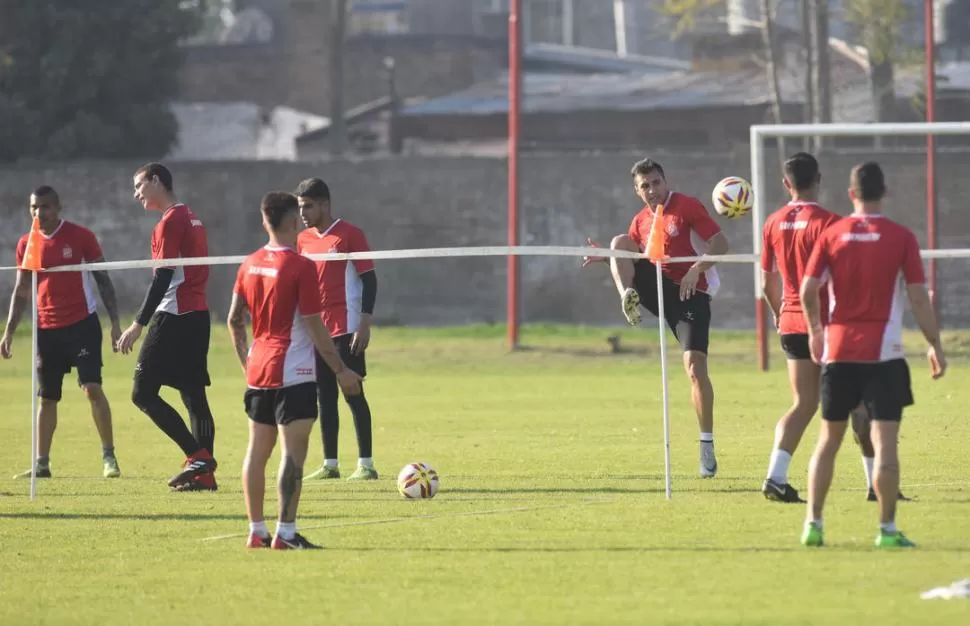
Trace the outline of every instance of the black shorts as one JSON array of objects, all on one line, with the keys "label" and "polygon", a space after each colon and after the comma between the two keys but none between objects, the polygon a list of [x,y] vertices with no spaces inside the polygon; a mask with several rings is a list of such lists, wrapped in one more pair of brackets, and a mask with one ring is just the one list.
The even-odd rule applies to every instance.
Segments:
[{"label": "black shorts", "polygon": [[248,389],[244,395],[244,402],[246,413],[253,422],[270,426],[285,425],[297,420],[317,418],[317,402],[316,383],[309,382],[276,389]]},{"label": "black shorts", "polygon": [[[355,355],[351,353],[351,346],[353,339],[353,333],[338,336],[333,338],[334,343],[340,356],[344,363],[348,368],[364,378],[367,372],[365,354]],[[319,353],[316,353],[316,374],[318,383],[328,380],[335,380],[335,375],[323,359]]]},{"label": "black shorts", "polygon": [[70,326],[54,329],[39,329],[37,334],[38,348],[38,360],[37,364],[39,388],[38,393],[39,397],[50,400],[59,401],[62,396],[63,377],[75,367],[77,371],[79,385],[102,383],[102,329],[97,314],[93,313],[84,319]]},{"label": "black shorts", "polygon": [[[708,354],[711,314],[710,306],[711,298],[707,293],[697,292],[686,301],[680,300],[680,286],[664,274],[662,277],[665,319],[684,351],[695,351]],[[633,285],[639,296],[641,305],[655,316],[659,315],[656,281],[656,265],[646,260],[639,260],[634,263],[635,272]]]},{"label": "black shorts", "polygon": [[889,361],[874,363],[831,363],[823,365],[821,372],[821,402],[823,419],[830,421],[845,421],[860,403],[864,403],[872,420],[900,421],[904,408],[914,403],[911,387],[910,371],[906,359],[894,359]]},{"label": "black shorts", "polygon": [[149,384],[172,387],[182,391],[190,391],[207,386],[211,383],[207,367],[207,358],[210,340],[211,322],[209,311],[197,311],[178,315],[159,311],[153,315],[140,351],[135,370],[135,377]]},{"label": "black shorts", "polygon": [[809,343],[809,338],[807,334],[801,333],[790,333],[780,335],[780,344],[788,360],[811,360],[812,358]]}]

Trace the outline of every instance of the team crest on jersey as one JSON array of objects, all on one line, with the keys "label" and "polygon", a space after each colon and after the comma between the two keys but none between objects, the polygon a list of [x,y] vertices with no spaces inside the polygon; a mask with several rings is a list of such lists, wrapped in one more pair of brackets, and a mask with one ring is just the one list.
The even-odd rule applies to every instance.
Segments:
[{"label": "team crest on jersey", "polygon": [[71,259],[73,256],[73,251],[71,247],[69,246],[65,246],[62,250],[62,252],[63,258],[67,259]]},{"label": "team crest on jersey", "polygon": [[665,228],[666,233],[671,237],[675,237],[679,234],[679,230],[675,222],[669,222]]}]

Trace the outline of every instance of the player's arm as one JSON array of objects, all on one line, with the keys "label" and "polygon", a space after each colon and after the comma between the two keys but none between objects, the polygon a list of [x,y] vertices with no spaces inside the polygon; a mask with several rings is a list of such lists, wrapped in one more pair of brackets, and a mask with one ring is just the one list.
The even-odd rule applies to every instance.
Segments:
[{"label": "player's arm", "polygon": [[[723,255],[729,251],[729,242],[717,223],[712,218],[705,207],[698,201],[694,209],[689,215],[689,227],[707,243],[706,255]],[[715,265],[717,261],[706,260],[695,262],[691,270],[698,273],[704,272]]]},{"label": "player's arm", "polygon": [[376,302],[377,290],[377,281],[376,270],[372,269],[359,275],[362,285],[362,291],[361,314],[359,326],[353,337],[351,349],[354,354],[362,354],[369,344],[370,339],[372,316]]},{"label": "player's arm", "polygon": [[822,332],[819,290],[821,283],[820,279],[813,276],[807,275],[803,280],[801,285],[799,294],[803,309],[803,311],[810,334]]},{"label": "player's arm", "polygon": [[319,314],[303,317],[303,319],[316,349],[326,364],[335,374],[342,391],[348,396],[360,395],[360,376],[345,366]]},{"label": "player's arm", "polygon": [[22,270],[18,270],[10,303],[6,325],[2,340],[0,340],[0,352],[3,358],[9,358],[12,356],[11,351],[11,346],[14,333],[24,312],[30,299],[30,284],[26,277],[30,274]]},{"label": "player's arm", "polygon": [[764,297],[776,321],[781,316],[783,284],[779,273],[761,270],[761,285]]},{"label": "player's arm", "polygon": [[940,339],[939,328],[934,310],[925,285],[925,277],[919,251],[919,245],[914,236],[910,236],[906,246],[903,267],[903,276],[907,284],[907,293],[913,313],[918,325],[930,347],[927,355],[931,366],[931,374],[934,379],[941,377],[944,373],[947,365]]},{"label": "player's arm", "polygon": [[238,359],[245,374],[249,349],[246,328],[245,314],[248,309],[246,302],[237,292],[233,293],[227,320],[227,324],[230,336]]}]

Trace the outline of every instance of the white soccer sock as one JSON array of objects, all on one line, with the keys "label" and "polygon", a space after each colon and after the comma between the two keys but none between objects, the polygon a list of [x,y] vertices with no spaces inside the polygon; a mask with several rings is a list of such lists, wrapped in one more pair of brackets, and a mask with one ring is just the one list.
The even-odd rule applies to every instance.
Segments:
[{"label": "white soccer sock", "polygon": [[868,488],[873,488],[874,459],[874,457],[867,457],[863,456],[864,469]]},{"label": "white soccer sock", "polygon": [[819,530],[823,530],[823,523],[822,519],[819,519],[815,520],[806,520],[805,525],[806,529],[809,525],[815,525]]},{"label": "white soccer sock", "polygon": [[289,523],[277,522],[277,536],[285,540],[289,540],[293,539],[296,533],[296,526],[295,522]]},{"label": "white soccer sock", "polygon": [[265,521],[258,522],[250,522],[250,534],[256,534],[262,537],[266,537],[270,535]]},{"label": "white soccer sock", "polygon": [[324,467],[338,467],[338,460],[336,459],[325,459],[324,462]]},{"label": "white soccer sock", "polygon": [[365,458],[361,457],[358,461],[358,466],[373,469],[374,466],[372,457]]},{"label": "white soccer sock", "polygon": [[768,478],[774,482],[783,485],[788,482],[787,477],[792,455],[788,452],[779,448],[772,450],[768,472]]},{"label": "white soccer sock", "polygon": [[714,443],[714,438],[713,433],[707,432],[700,432],[700,442],[705,443]]},{"label": "white soccer sock", "polygon": [[888,534],[895,534],[897,531],[895,521],[892,521],[884,525],[882,522],[879,526],[882,532]]}]

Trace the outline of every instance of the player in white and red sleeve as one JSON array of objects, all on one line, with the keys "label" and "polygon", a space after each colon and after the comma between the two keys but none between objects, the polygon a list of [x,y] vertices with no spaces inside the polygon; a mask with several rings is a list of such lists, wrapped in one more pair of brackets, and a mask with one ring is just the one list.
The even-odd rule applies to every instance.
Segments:
[{"label": "player in white and red sleeve", "polygon": [[[717,470],[713,433],[714,391],[708,372],[708,352],[711,317],[710,302],[721,284],[713,261],[662,264],[665,318],[667,324],[682,346],[684,366],[692,387],[692,400],[697,416],[700,433],[700,452],[699,475],[705,478],[716,476]],[[687,257],[705,254],[720,255],[728,252],[728,241],[705,207],[698,199],[669,189],[662,166],[653,160],[645,159],[635,164],[631,170],[637,195],[646,205],[632,220],[627,234],[613,237],[611,249],[645,252],[654,216],[654,207],[663,206],[664,250],[667,257]],[[641,305],[656,316],[659,310],[657,294],[655,265],[647,259],[638,260],[589,256],[584,259],[583,267],[598,261],[610,263],[615,285],[620,295],[624,314],[631,325],[639,325]],[[599,246],[588,238],[587,243],[594,248]]]},{"label": "player in white and red sleeve", "polygon": [[[377,278],[373,260],[348,260],[321,261],[316,264],[323,309],[322,318],[344,362],[362,377],[366,377],[365,351],[369,344],[371,319],[377,295]],[[298,237],[298,249],[301,254],[369,252],[370,247],[362,230],[349,222],[332,216],[330,188],[320,178],[311,178],[301,182],[295,193],[299,199],[301,215],[306,228]],[[317,377],[324,456],[323,466],[306,478],[334,479],[340,477],[338,464],[339,390],[332,372],[318,363]],[[368,401],[363,392],[354,396],[344,396],[353,417],[358,445],[358,461],[356,470],[347,480],[376,480],[378,475],[373,462],[372,416]]]},{"label": "player in white and red sleeve", "polygon": [[[144,301],[134,321],[118,340],[118,349],[124,354],[131,352],[144,327],[148,326],[147,335],[139,353],[135,371],[132,400],[186,455],[182,470],[167,483],[177,491],[215,491],[214,420],[207,400],[206,387],[210,385],[207,363],[211,326],[206,293],[209,271],[208,265],[157,267]],[[152,234],[151,247],[153,260],[208,256],[207,233],[203,223],[190,208],[175,198],[171,172],[162,164],[150,163],[138,169],[133,176],[134,196],[147,211],[159,211],[162,215]],[[189,414],[192,430],[188,428],[179,413],[158,394],[163,385],[177,389]]]},{"label": "player in white and red sleeve", "polygon": [[[823,505],[832,480],[835,460],[852,410],[864,401],[871,420],[875,456],[874,485],[880,508],[879,532],[876,547],[913,547],[913,543],[896,528],[895,517],[900,478],[897,444],[903,409],[913,403],[910,376],[902,345],[903,298],[906,293],[916,320],[930,346],[928,356],[932,378],[940,378],[947,369],[937,323],[926,289],[919,245],[913,232],[882,215],[882,202],[886,189],[883,171],[876,162],[867,162],[852,168],[849,191],[855,212],[828,228],[819,239],[810,258],[800,290],[813,358],[822,364],[821,379],[822,423],[818,443],[809,467],[809,497],[802,543],[808,546],[823,546]],[[829,295],[829,318],[823,330],[818,290],[824,283]]]},{"label": "player in white and red sleeve", "polygon": [[[111,322],[111,341],[121,334],[114,286],[105,271],[91,272],[40,272],[38,276],[37,299],[38,317],[37,343],[38,349],[38,375],[40,404],[37,417],[38,437],[34,471],[37,478],[51,478],[49,456],[58,417],[57,406],[62,396],[63,377],[76,367],[78,383],[90,402],[92,414],[102,443],[103,474],[107,479],[121,476],[114,450],[111,408],[102,387],[102,332],[92,283],[96,283]],[[40,186],[31,194],[28,208],[32,217],[37,218],[41,233],[40,260],[44,269],[67,265],[104,261],[100,244],[92,231],[60,218],[61,206],[57,192],[49,186]],[[0,345],[0,354],[6,359],[11,358],[14,332],[31,299],[31,282],[28,271],[18,270],[6,326]],[[22,266],[30,233],[19,239],[16,250],[16,265]],[[14,478],[31,478],[29,469]]]},{"label": "player in white and red sleeve", "polygon": [[[244,401],[250,421],[249,445],[243,467],[243,485],[250,530],[247,548],[314,549],[318,547],[296,532],[296,518],[309,439],[317,412],[316,361],[318,352],[346,394],[359,394],[360,377],[344,365],[320,318],[321,308],[315,264],[299,254],[295,249],[299,226],[299,205],[296,197],[286,192],[270,192],[261,202],[262,221],[269,238],[268,244],[247,257],[238,270],[228,318],[229,331],[248,382]],[[275,538],[271,540],[263,512],[266,466],[278,437],[282,440],[282,458],[278,477],[279,515]],[[253,332],[253,345],[247,346],[245,314],[249,310]]]}]

